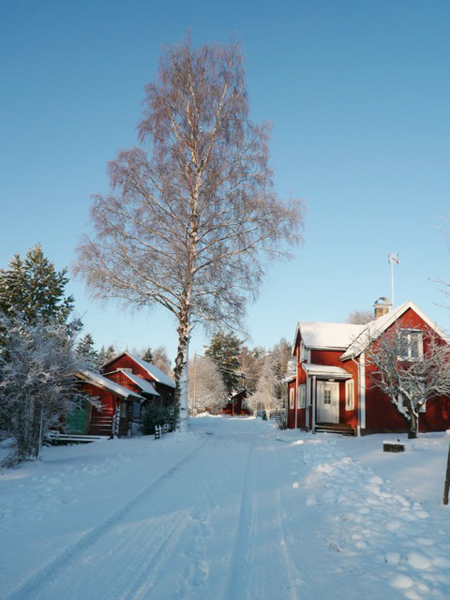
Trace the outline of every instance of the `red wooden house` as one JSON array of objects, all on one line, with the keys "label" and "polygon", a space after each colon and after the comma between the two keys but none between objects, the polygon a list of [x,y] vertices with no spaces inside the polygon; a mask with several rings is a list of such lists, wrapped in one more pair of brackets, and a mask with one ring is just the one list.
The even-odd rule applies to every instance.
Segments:
[{"label": "red wooden house", "polygon": [[247,407],[246,399],[251,395],[247,388],[242,388],[231,395],[227,401],[222,411],[222,415],[223,414],[234,416],[248,416],[251,414]]},{"label": "red wooden house", "polygon": [[[287,422],[289,428],[302,428],[313,431],[330,430],[362,434],[380,432],[403,432],[407,429],[405,420],[392,404],[390,398],[371,384],[372,365],[366,361],[366,354],[370,345],[396,325],[411,332],[411,343],[416,345],[415,351],[419,355],[424,352],[423,337],[425,333],[434,333],[446,344],[450,343],[449,338],[421,311],[410,301],[393,310],[387,303],[376,301],[374,320],[365,325],[334,323],[298,322],[292,350],[296,364],[295,372],[286,378],[287,400],[286,404]],[[441,431],[450,428],[450,398],[444,397],[428,400],[419,418],[419,431]]]},{"label": "red wooden house", "polygon": [[66,428],[69,433],[76,434],[99,435],[112,437],[116,436],[124,436],[129,434],[132,420],[134,402],[144,400],[141,395],[114,382],[96,373],[88,371],[76,374],[79,384],[80,391],[98,399],[101,406],[97,408],[87,402],[70,415]]},{"label": "red wooden house", "polygon": [[133,391],[148,400],[159,402],[164,406],[169,406],[173,404],[175,393],[175,384],[171,378],[154,365],[145,361],[126,351],[115,357],[106,363],[101,368],[102,374],[107,378]]}]

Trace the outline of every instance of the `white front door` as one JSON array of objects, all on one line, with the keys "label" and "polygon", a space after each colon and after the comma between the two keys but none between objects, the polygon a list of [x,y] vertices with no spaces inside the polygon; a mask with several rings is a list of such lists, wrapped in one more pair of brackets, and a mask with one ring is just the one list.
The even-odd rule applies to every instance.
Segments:
[{"label": "white front door", "polygon": [[333,382],[317,381],[317,422],[322,423],[339,423],[339,383]]}]

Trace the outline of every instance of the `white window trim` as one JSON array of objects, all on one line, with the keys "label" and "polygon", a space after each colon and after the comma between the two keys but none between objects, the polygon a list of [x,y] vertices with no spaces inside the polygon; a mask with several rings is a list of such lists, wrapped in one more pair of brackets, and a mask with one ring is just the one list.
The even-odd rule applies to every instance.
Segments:
[{"label": "white window trim", "polygon": [[354,410],[355,406],[354,387],[354,381],[351,379],[345,381],[345,408],[347,411]]},{"label": "white window trim", "polygon": [[[407,347],[406,345],[407,352],[407,356],[400,355],[398,358],[399,360],[410,361],[420,360],[423,356],[423,331],[415,329],[406,329],[401,332],[407,339]],[[417,337],[417,352],[418,356],[412,356],[412,350],[413,346],[412,341],[412,336]]]},{"label": "white window trim", "polygon": [[295,391],[294,387],[292,387],[290,388],[289,401],[289,407],[290,409],[294,409],[295,403]]},{"label": "white window trim", "polygon": [[302,409],[306,408],[306,384],[302,384],[298,386],[298,408]]}]

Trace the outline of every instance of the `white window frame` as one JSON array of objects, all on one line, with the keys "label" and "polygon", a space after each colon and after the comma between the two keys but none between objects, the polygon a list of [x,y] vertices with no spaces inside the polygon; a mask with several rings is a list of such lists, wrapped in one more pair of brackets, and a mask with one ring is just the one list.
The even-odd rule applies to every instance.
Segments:
[{"label": "white window frame", "polygon": [[[398,357],[400,360],[411,361],[420,360],[423,356],[423,331],[414,329],[406,330],[402,330],[401,335],[406,338],[405,350],[406,350],[405,354]],[[413,349],[416,349],[417,354],[415,357],[413,354]]]},{"label": "white window frame", "polygon": [[350,411],[350,410],[354,410],[355,406],[354,386],[354,382],[353,379],[350,379],[345,381],[345,410]]},{"label": "white window frame", "polygon": [[294,409],[295,405],[295,391],[294,387],[291,387],[289,393],[289,407],[290,409]]},{"label": "white window frame", "polygon": [[299,350],[299,354],[300,362],[303,362],[307,360],[307,353],[306,348],[303,341],[300,342]]},{"label": "white window frame", "polygon": [[298,386],[298,409],[302,409],[306,408],[306,384],[302,384]]}]

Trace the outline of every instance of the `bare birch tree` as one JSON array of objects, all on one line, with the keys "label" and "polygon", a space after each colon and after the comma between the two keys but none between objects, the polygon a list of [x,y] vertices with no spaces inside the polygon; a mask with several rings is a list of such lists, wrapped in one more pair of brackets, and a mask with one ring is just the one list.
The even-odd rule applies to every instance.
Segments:
[{"label": "bare birch tree", "polygon": [[274,190],[268,160],[268,125],[259,126],[250,122],[242,56],[238,45],[192,47],[189,40],[177,46],[167,48],[161,57],[157,82],[146,85],[145,114],[138,127],[140,146],[120,153],[109,165],[111,193],[95,197],[91,213],[95,234],[80,243],[76,270],[82,274],[95,296],[119,298],[126,306],[141,308],[159,304],[174,314],[178,327],[178,347],[174,370],[180,409],[180,423],[187,418],[187,370],[188,344],[192,329],[199,321],[217,327],[237,327],[243,320],[247,300],[255,298],[264,270],[263,257],[272,259],[287,257],[286,246],[299,244],[302,213],[299,201],[282,202]]},{"label": "bare birch tree", "polygon": [[367,362],[375,367],[370,383],[389,396],[393,405],[406,420],[409,438],[417,438],[419,426],[419,413],[429,399],[450,395],[450,346],[432,332],[413,330],[400,327],[393,327],[372,343],[367,353]]}]

